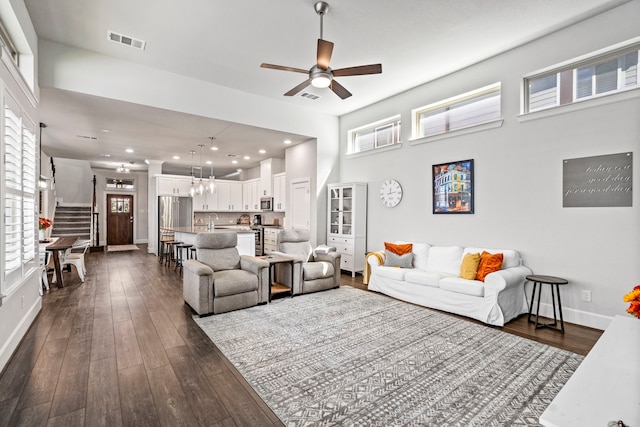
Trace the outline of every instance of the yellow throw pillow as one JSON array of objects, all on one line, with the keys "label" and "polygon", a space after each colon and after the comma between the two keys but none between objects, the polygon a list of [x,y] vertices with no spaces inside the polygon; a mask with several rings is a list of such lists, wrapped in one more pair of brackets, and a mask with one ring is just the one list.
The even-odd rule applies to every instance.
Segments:
[{"label": "yellow throw pillow", "polygon": [[471,280],[475,280],[479,264],[480,264],[481,256],[479,253],[467,253],[464,257],[461,265],[460,272],[460,277],[464,279]]},{"label": "yellow throw pillow", "polygon": [[491,273],[500,270],[502,266],[503,260],[503,254],[501,253],[491,254],[485,251],[481,255],[481,259],[480,264],[478,268],[476,279],[484,282],[486,276]]}]

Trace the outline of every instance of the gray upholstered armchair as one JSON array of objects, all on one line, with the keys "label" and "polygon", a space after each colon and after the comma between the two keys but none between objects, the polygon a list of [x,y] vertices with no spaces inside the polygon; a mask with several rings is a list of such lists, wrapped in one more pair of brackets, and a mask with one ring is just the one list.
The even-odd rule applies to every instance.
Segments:
[{"label": "gray upholstered armchair", "polygon": [[200,233],[196,235],[197,260],[186,260],[184,264],[183,287],[184,300],[198,315],[216,314],[249,307],[268,302],[269,288],[269,262],[248,255],[239,255],[237,248],[237,233]]},{"label": "gray upholstered armchair", "polygon": [[[274,253],[288,256],[295,259],[294,264],[292,286],[292,295],[296,295],[336,288],[340,286],[340,254],[336,252],[322,253],[314,253],[309,240],[309,231],[300,229],[288,229],[278,232],[278,240],[279,252]],[[289,268],[281,266],[278,273],[288,277]],[[285,283],[291,283],[291,279],[287,277]]]}]

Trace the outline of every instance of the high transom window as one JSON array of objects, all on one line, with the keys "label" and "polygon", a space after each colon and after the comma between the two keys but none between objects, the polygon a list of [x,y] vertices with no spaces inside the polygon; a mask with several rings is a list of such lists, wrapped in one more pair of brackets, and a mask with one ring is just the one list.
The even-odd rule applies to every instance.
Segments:
[{"label": "high transom window", "polygon": [[390,117],[349,131],[348,134],[349,145],[348,154],[357,153],[372,150],[389,146],[400,143],[400,128],[401,124],[400,115]]},{"label": "high transom window", "polygon": [[412,110],[413,121],[414,125],[413,134],[413,139],[432,136],[496,121],[501,119],[501,84],[497,83],[465,93]]},{"label": "high transom window", "polygon": [[539,73],[526,77],[524,81],[526,98],[525,103],[525,113],[537,111],[590,99],[628,90],[638,88],[638,62],[640,47],[640,42],[636,44],[618,49],[611,49],[607,52],[594,55]]}]

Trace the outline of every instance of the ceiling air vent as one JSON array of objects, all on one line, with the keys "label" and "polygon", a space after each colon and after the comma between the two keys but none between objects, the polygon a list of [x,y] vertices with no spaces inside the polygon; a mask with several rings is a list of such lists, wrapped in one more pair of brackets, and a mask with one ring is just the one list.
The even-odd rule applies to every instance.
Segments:
[{"label": "ceiling air vent", "polygon": [[131,47],[142,50],[144,50],[146,45],[145,41],[140,40],[108,30],[108,40]]},{"label": "ceiling air vent", "polygon": [[320,98],[320,96],[314,94],[309,92],[302,92],[300,95],[301,97],[306,98],[313,100],[316,100]]}]

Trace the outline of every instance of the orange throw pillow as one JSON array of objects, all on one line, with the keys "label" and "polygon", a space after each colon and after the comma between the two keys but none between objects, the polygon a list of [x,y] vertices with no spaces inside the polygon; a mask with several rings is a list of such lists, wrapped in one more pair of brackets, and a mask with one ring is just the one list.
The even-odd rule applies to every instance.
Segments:
[{"label": "orange throw pillow", "polygon": [[386,250],[395,254],[401,256],[412,252],[412,243],[404,244],[394,244],[386,242],[384,242],[385,247],[385,251]]},{"label": "orange throw pillow", "polygon": [[478,253],[467,253],[464,257],[461,265],[460,272],[460,277],[464,279],[471,280],[475,280],[481,258],[481,255]]},{"label": "orange throw pillow", "polygon": [[481,255],[480,263],[477,271],[476,280],[482,281],[484,282],[486,276],[491,273],[500,270],[502,265],[503,259],[503,253],[491,254],[485,251],[484,251]]}]

